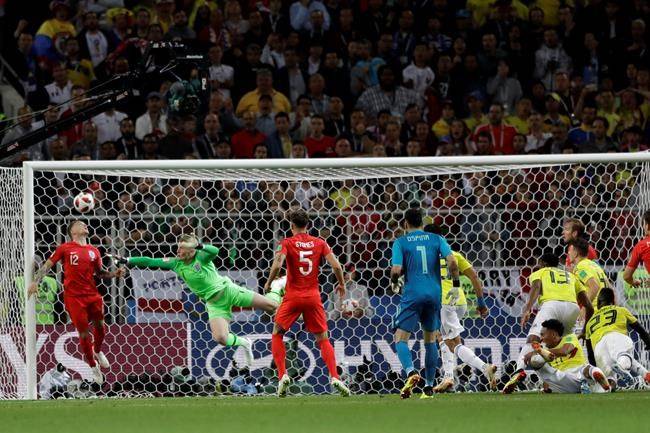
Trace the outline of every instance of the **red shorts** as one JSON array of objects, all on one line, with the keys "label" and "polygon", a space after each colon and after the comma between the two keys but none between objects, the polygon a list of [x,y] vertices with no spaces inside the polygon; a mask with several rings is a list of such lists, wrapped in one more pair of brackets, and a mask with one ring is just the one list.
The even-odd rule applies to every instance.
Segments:
[{"label": "red shorts", "polygon": [[71,320],[77,331],[82,332],[87,331],[89,322],[91,322],[103,320],[104,316],[103,307],[103,299],[101,295],[98,294],[94,295],[77,297],[71,296],[64,297],[64,303]]},{"label": "red shorts", "polygon": [[297,297],[289,299],[285,298],[282,302],[276,313],[275,320],[276,324],[284,330],[289,330],[293,324],[302,314],[306,330],[312,333],[322,333],[327,331],[327,320],[323,306],[319,296],[315,297]]}]

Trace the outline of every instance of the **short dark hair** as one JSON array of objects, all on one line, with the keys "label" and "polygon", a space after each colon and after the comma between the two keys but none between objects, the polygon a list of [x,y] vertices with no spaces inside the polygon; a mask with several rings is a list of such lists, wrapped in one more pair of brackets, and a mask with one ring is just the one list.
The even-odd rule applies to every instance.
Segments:
[{"label": "short dark hair", "polygon": [[287,118],[285,119],[289,120],[289,115],[287,113],[282,111],[277,113],[274,118],[276,121],[279,118]]},{"label": "short dark hair", "polygon": [[439,224],[431,223],[433,224],[428,224],[424,227],[424,231],[438,235],[442,235],[442,228]]},{"label": "short dark hair", "polygon": [[598,308],[608,305],[615,305],[615,295],[614,290],[608,287],[603,287],[598,293],[597,300],[597,304]]},{"label": "short dark hair", "polygon": [[301,209],[293,209],[289,214],[289,221],[297,227],[300,228],[306,228],[310,221],[309,216],[305,210]]},{"label": "short dark hair", "polygon": [[564,325],[559,320],[555,319],[550,319],[543,322],[542,325],[545,328],[556,331],[561,337],[564,333]]},{"label": "short dark hair", "polygon": [[404,215],[404,220],[408,223],[410,227],[421,227],[423,224],[423,218],[421,209],[419,207],[415,207],[407,210]]},{"label": "short dark hair", "polygon": [[588,256],[589,248],[589,244],[587,240],[579,237],[571,240],[566,244],[569,246],[573,246],[581,257],[586,257]]},{"label": "short dark hair", "polygon": [[544,262],[548,267],[557,267],[559,264],[559,258],[555,253],[549,252],[550,253],[545,253],[540,257],[540,261]]},{"label": "short dark hair", "polygon": [[598,117],[595,117],[593,122],[600,121],[602,122],[605,128],[605,129],[609,129],[609,122],[606,117],[600,116],[596,116]]},{"label": "short dark hair", "polygon": [[68,225],[66,230],[69,237],[71,237],[71,231],[74,225],[83,221],[76,219],[74,220],[72,220]]},{"label": "short dark hair", "polygon": [[273,100],[271,96],[267,94],[261,94],[258,100],[259,102],[264,101],[268,101],[272,102]]},{"label": "short dark hair", "polygon": [[646,210],[648,211],[645,211],[642,218],[645,225],[650,225],[650,210]]}]

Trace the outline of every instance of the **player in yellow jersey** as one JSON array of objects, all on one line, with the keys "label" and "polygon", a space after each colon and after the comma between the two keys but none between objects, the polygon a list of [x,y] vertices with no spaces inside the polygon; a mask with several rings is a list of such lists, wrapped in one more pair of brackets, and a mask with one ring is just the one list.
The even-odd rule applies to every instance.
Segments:
[{"label": "player in yellow jersey", "polygon": [[597,298],[599,291],[606,287],[611,287],[611,284],[603,269],[595,262],[587,258],[589,250],[589,245],[587,241],[578,237],[568,242],[568,256],[574,265],[573,272],[581,286],[587,291],[587,295],[594,308],[596,308]]},{"label": "player in yellow jersey", "polygon": [[[440,384],[434,388],[434,392],[444,392],[454,387],[454,372],[456,365],[456,356],[467,364],[483,373],[486,377],[491,388],[496,390],[496,365],[486,363],[476,356],[473,350],[463,344],[460,336],[464,329],[461,322],[467,312],[467,300],[462,287],[453,287],[453,283],[446,264],[446,260],[442,258],[441,265],[442,307],[441,312],[441,339],[445,341],[441,346],[442,366],[444,377]],[[484,319],[488,314],[488,309],[484,301],[482,283],[469,261],[461,254],[457,252],[452,252],[458,264],[459,273],[466,276],[471,283],[477,298],[477,311]],[[442,235],[441,227],[432,223],[423,228],[427,232]]]},{"label": "player in yellow jersey", "polygon": [[614,291],[609,288],[603,288],[597,297],[598,309],[588,322],[586,326],[586,343],[589,357],[604,373],[609,378],[615,379],[613,373],[619,374],[621,379],[627,379],[630,375],[643,377],[645,383],[650,384],[650,373],[634,358],[634,343],[628,335],[628,326],[636,331],[645,344],[646,350],[650,350],[650,336],[636,318],[626,308],[615,305]]},{"label": "player in yellow jersey", "polygon": [[523,329],[530,318],[535,304],[539,302],[538,312],[528,333],[527,344],[523,347],[517,360],[517,370],[510,380],[502,390],[504,394],[510,394],[516,389],[518,384],[526,377],[525,369],[525,356],[533,350],[533,345],[538,344],[541,340],[542,323],[550,319],[556,319],[562,324],[567,333],[572,333],[580,311],[580,305],[585,309],[586,318],[590,318],[593,312],[593,308],[588,299],[584,288],[580,286],[572,274],[558,267],[559,259],[556,254],[543,254],[539,261],[539,269],[529,276],[531,288],[528,301],[522,314],[520,324]]},{"label": "player in yellow jersey", "polygon": [[576,335],[572,333],[565,334],[565,328],[559,320],[550,319],[542,322],[541,337],[543,345],[537,344],[533,352],[529,352],[525,357],[525,361],[528,366],[535,369],[550,391],[557,393],[571,393],[590,392],[590,387],[596,391],[609,391],[610,387],[609,382],[601,370],[588,364],[582,348]]}]

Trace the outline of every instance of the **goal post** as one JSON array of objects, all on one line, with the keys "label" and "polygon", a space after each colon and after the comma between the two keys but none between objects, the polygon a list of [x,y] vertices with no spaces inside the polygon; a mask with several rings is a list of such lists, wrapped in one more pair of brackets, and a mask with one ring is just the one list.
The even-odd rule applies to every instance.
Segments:
[{"label": "goal post", "polygon": [[[331,279],[323,278],[324,298],[338,361],[357,392],[378,392],[378,384],[397,383],[398,364],[389,339],[390,317],[396,310],[396,299],[388,294],[387,275],[392,240],[401,233],[399,217],[408,206],[421,205],[430,221],[446,226],[451,244],[471,260],[484,281],[493,317],[483,321],[470,314],[463,337],[479,356],[493,360],[501,369],[519,348],[525,335],[515,322],[527,289],[526,278],[540,250],[561,250],[561,220],[576,216],[587,223],[606,270],[617,278],[633,242],[641,236],[640,214],[650,207],[650,152],[615,154],[386,158],[235,160],[77,161],[25,162],[22,169],[4,169],[2,175],[15,179],[1,194],[20,197],[4,215],[6,256],[23,261],[22,269],[14,262],[4,272],[1,302],[20,299],[23,305],[0,322],[0,360],[19,354],[24,367],[11,363],[0,370],[0,398],[37,398],[38,378],[59,361],[80,378],[88,378],[88,369],[76,347],[76,339],[57,298],[36,300],[11,292],[18,289],[10,282],[22,274],[24,291],[31,281],[35,255],[45,259],[64,238],[64,223],[78,217],[89,221],[93,243],[104,253],[171,255],[176,236],[191,231],[222,248],[217,269],[253,290],[261,289],[276,243],[288,233],[283,213],[291,206],[303,206],[314,219],[314,233],[325,237],[349,269],[354,269],[366,311],[350,313],[333,304]],[[109,358],[113,363],[106,387],[116,394],[140,391],[149,395],[204,395],[206,388],[232,391],[242,354],[231,349],[219,350],[209,337],[202,305],[185,291],[181,281],[161,272],[132,271],[127,279],[102,285],[107,311]],[[270,318],[248,311],[236,311],[232,330],[255,337],[256,360],[249,373],[257,393],[270,392]],[[298,392],[328,392],[320,376],[325,373],[310,338],[294,331]],[[629,305],[648,326],[650,315],[650,287],[632,293],[619,282],[619,293],[635,297]],[[71,198],[84,189],[94,193],[98,203],[94,211],[80,215],[74,211]],[[171,372],[176,367],[187,367],[192,382],[185,383]],[[23,341],[15,343],[9,328],[24,331]],[[419,335],[413,336],[413,349],[420,350]],[[53,274],[61,285],[61,271]]]}]

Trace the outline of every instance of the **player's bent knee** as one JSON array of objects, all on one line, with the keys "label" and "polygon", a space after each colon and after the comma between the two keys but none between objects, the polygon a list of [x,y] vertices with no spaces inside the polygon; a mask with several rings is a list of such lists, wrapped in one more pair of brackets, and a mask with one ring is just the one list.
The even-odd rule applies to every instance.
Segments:
[{"label": "player's bent knee", "polygon": [[222,345],[227,345],[228,335],[227,333],[213,333],[212,336],[213,340],[219,344]]},{"label": "player's bent knee", "polygon": [[632,361],[631,357],[627,354],[621,354],[617,356],[616,362],[619,368],[623,370],[627,371],[631,370],[632,366]]}]

